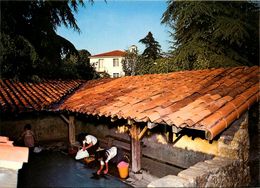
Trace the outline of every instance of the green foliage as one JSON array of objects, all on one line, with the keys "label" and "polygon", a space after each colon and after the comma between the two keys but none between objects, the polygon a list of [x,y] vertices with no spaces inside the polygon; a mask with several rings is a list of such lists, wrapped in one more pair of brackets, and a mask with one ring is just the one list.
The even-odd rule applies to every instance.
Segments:
[{"label": "green foliage", "polygon": [[126,53],[124,61],[122,62],[123,70],[124,71],[126,76],[128,76],[132,75],[132,76],[136,74],[136,66],[138,58],[138,51],[136,50],[126,50]]},{"label": "green foliage", "polygon": [[159,44],[154,38],[152,33],[150,32],[148,32],[147,36],[139,41],[140,42],[145,45],[146,48],[145,49],[142,55],[143,57],[155,60],[156,59],[160,57],[161,50],[161,46]]},{"label": "green foliage", "polygon": [[64,38],[56,34],[56,28],[62,24],[79,32],[79,28],[74,17],[74,13],[76,13],[79,6],[84,6],[83,0],[59,1],[53,1],[37,0],[35,1],[1,1],[1,39],[0,44],[1,52],[0,56],[1,62],[1,78],[10,78],[27,79],[40,77],[45,78],[69,78],[76,77],[90,79],[92,72],[83,74],[84,71],[92,71],[86,60],[81,61],[75,65],[68,62],[62,61],[62,57],[73,55],[77,56],[78,52],[72,43]]},{"label": "green foliage", "polygon": [[65,58],[63,60],[58,72],[60,73],[60,76],[58,77],[65,79],[71,78],[72,79],[82,79],[89,80],[97,77],[95,69],[90,65],[89,57],[91,54],[86,50],[80,50],[78,53],[78,55],[69,55]]},{"label": "green foliage", "polygon": [[173,59],[164,57],[157,59],[156,60],[144,58],[140,58],[137,64],[137,66],[136,71],[138,75],[151,74],[157,74],[173,72],[182,70],[173,63]]},{"label": "green foliage", "polygon": [[174,58],[173,63],[183,69],[194,69],[243,65],[249,65],[258,64],[259,54],[259,48],[258,44],[259,40],[259,10],[256,5],[256,4],[250,1],[213,1],[209,2],[199,1],[172,1],[168,1],[168,6],[162,17],[162,23],[166,23],[171,27],[173,32],[171,33],[173,54]]},{"label": "green foliage", "polygon": [[153,66],[153,62],[155,62],[151,59],[145,58],[141,56],[140,55],[137,61],[136,68],[136,74],[139,75],[150,74],[150,70]]},{"label": "green foliage", "polygon": [[106,72],[101,72],[97,73],[97,78],[110,78],[110,75],[105,71]]},{"label": "green foliage", "polygon": [[35,50],[31,44],[27,39],[22,36],[17,35],[17,36],[12,37],[9,35],[2,33],[1,32],[0,39],[1,39],[0,46],[0,52],[1,50],[0,59],[0,64],[1,72],[0,76],[3,77],[10,77],[16,79],[20,78],[20,79],[24,80],[28,79],[28,76],[34,74],[34,70],[38,65],[38,56]]},{"label": "green foliage", "polygon": [[158,70],[159,71],[155,70],[156,64],[157,66],[156,60],[159,58],[161,58],[161,47],[157,41],[154,38],[151,32],[148,32],[147,36],[139,41],[140,42],[144,44],[146,48],[145,49],[141,56],[137,56],[136,58],[135,69],[135,74],[139,75],[157,73],[163,70],[162,69]]},{"label": "green foliage", "polygon": [[156,60],[155,60],[152,67],[151,68],[149,72],[152,74],[167,73],[171,72],[180,71],[180,69],[172,63],[173,61],[173,59],[171,58],[160,58]]}]

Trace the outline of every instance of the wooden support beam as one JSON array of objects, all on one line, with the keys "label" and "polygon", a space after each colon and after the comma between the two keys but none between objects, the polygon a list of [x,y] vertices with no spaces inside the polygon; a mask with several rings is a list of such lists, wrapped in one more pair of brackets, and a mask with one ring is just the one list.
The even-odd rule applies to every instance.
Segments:
[{"label": "wooden support beam", "polygon": [[173,143],[173,133],[174,132],[170,131],[168,133],[168,141],[169,143]]},{"label": "wooden support beam", "polygon": [[143,137],[148,128],[149,127],[145,126],[138,136],[138,140],[140,141]]},{"label": "wooden support beam", "polygon": [[63,115],[62,114],[60,115],[63,120],[68,124],[68,129],[69,143],[70,145],[74,145],[76,141],[75,134],[75,125],[74,120],[75,120],[74,116],[69,116],[69,119],[68,119]]},{"label": "wooden support beam", "polygon": [[174,140],[172,144],[174,145],[182,138],[183,134],[181,134],[177,136],[176,134],[176,139]]},{"label": "wooden support beam", "polygon": [[139,138],[138,140],[138,136],[140,133],[140,127],[136,127],[138,126],[136,124],[132,124],[131,129],[131,163],[132,171],[135,173],[139,172],[141,169],[141,155],[142,157],[141,150],[141,144]]},{"label": "wooden support beam", "polygon": [[68,124],[69,124],[69,120],[63,115],[62,114],[60,115],[63,120]]},{"label": "wooden support beam", "polygon": [[76,141],[75,134],[75,125],[74,120],[75,120],[74,116],[69,116],[69,143],[70,145],[74,145]]},{"label": "wooden support beam", "polygon": [[148,122],[147,125],[149,129],[151,129],[157,126],[159,124]]}]

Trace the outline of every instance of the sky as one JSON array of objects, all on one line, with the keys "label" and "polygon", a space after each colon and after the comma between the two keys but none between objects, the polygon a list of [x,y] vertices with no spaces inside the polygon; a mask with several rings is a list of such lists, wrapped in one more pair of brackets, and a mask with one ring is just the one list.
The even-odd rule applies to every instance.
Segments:
[{"label": "sky", "polygon": [[107,0],[107,4],[104,0],[95,0],[93,5],[86,1],[85,3],[85,7],[80,7],[77,14],[74,14],[81,32],[79,33],[71,28],[66,28],[63,26],[57,28],[57,33],[68,40],[73,43],[77,50],[86,49],[93,55],[114,50],[127,50],[132,45],[137,45],[139,53],[142,53],[145,48],[145,46],[138,41],[143,38],[151,31],[156,41],[158,41],[162,48],[163,53],[169,51],[169,29],[165,24],[161,24],[161,18],[163,13],[167,7],[166,1],[158,0],[157,1],[153,0],[117,0],[115,1]]}]

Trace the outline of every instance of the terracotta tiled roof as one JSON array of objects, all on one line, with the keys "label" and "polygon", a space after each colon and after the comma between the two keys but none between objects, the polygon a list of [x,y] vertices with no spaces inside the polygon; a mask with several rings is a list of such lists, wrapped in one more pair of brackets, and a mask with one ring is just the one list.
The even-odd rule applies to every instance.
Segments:
[{"label": "terracotta tiled roof", "polygon": [[229,125],[244,112],[255,102],[258,100],[259,94],[259,67],[238,67],[234,68],[188,71],[177,72],[173,73],[126,77],[115,79],[106,79],[98,81],[92,81],[85,84],[82,88],[77,91],[60,106],[58,109],[87,114],[110,117],[115,117],[127,119],[132,119],[139,122],[148,122],[171,125],[181,128],[186,128],[197,129],[205,131],[208,139],[212,139]]},{"label": "terracotta tiled roof", "polygon": [[59,101],[65,96],[73,91],[81,85],[83,81],[45,81],[38,83],[27,83],[17,82],[10,80],[0,80],[0,112],[17,112],[32,111],[36,111],[48,108],[51,105]]},{"label": "terracotta tiled roof", "polygon": [[115,50],[113,51],[107,52],[99,54],[97,54],[89,57],[121,57],[125,56],[126,52],[119,50]]}]

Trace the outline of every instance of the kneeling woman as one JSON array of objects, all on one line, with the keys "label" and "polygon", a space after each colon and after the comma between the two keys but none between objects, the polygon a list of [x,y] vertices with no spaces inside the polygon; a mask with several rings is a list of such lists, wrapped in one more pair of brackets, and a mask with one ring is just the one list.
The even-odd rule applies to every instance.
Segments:
[{"label": "kneeling woman", "polygon": [[109,166],[108,168],[108,162],[111,161],[111,162],[116,164],[116,165],[122,161],[124,161],[124,156],[122,150],[118,149],[118,148],[114,146],[109,149],[107,149],[100,151],[96,152],[96,160],[100,161],[100,167],[98,171],[97,172],[98,175],[100,175],[105,165],[104,175],[108,173]]}]

